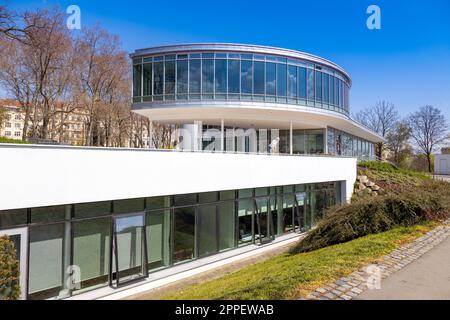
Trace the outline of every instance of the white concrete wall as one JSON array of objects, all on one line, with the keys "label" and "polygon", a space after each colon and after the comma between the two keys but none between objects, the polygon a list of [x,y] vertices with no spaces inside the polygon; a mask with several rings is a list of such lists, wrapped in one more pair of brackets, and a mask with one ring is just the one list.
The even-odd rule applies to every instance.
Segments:
[{"label": "white concrete wall", "polygon": [[444,175],[450,175],[450,154],[444,154],[440,155],[435,155],[435,174]]},{"label": "white concrete wall", "polygon": [[288,156],[178,152],[135,149],[118,149],[17,145],[0,144],[0,164],[2,169],[0,184],[0,210],[86,202],[199,192],[306,183],[333,181],[344,181],[346,198],[350,199],[356,177],[356,158],[337,158],[326,156]]}]

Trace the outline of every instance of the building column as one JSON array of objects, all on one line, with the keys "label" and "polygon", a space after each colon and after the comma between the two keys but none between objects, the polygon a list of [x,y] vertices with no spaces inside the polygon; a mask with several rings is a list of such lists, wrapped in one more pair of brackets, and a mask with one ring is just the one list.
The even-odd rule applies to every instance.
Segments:
[{"label": "building column", "polygon": [[224,131],[224,119],[221,119],[221,142],[220,147],[221,145],[221,151],[223,152],[225,148],[224,147],[224,142],[225,142],[224,140],[225,136]]},{"label": "building column", "polygon": [[291,121],[290,126],[290,153],[292,156],[293,152],[293,124]]},{"label": "building column", "polygon": [[149,143],[148,145],[150,149],[153,149],[153,121],[151,120],[149,120],[149,133],[148,140],[149,138]]}]

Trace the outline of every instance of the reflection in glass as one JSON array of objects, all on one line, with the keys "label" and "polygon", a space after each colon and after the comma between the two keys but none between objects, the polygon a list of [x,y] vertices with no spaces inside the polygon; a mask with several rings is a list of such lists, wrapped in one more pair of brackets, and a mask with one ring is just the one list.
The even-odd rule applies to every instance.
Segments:
[{"label": "reflection in glass", "polygon": [[323,97],[323,101],[326,103],[330,102],[329,101],[329,75],[324,73],[323,76],[323,93],[324,91]]},{"label": "reflection in glass", "polygon": [[143,65],[143,94],[144,96],[148,96],[152,95],[152,64],[150,63]]},{"label": "reflection in glass", "polygon": [[316,100],[318,101],[322,101],[322,73],[318,71],[316,71],[316,80],[315,78],[316,84]]},{"label": "reflection in glass", "polygon": [[235,211],[235,201],[228,201],[230,202],[225,202],[218,205],[219,215],[218,213],[219,236],[219,250],[224,250],[235,247],[235,222],[236,218]]},{"label": "reflection in glass", "polygon": [[170,210],[168,209],[155,211],[147,213],[146,218],[147,247],[148,262],[149,270],[170,265],[170,230],[171,226],[170,221]]},{"label": "reflection in glass", "polygon": [[142,65],[138,64],[133,66],[133,95],[134,97],[141,96],[141,91]]},{"label": "reflection in glass", "polygon": [[247,200],[242,200],[238,202],[238,223],[239,231],[238,238],[239,244],[249,243],[253,241],[252,224],[253,206],[253,202],[252,198]]},{"label": "reflection in glass", "polygon": [[239,93],[240,91],[240,61],[238,60],[228,60],[228,93]]},{"label": "reflection in glass", "polygon": [[315,87],[314,78],[314,70],[310,69],[307,69],[307,99],[310,100],[314,100],[314,85]]},{"label": "reflection in glass", "polygon": [[307,68],[299,67],[298,70],[298,74],[299,92],[299,97],[303,99],[306,99],[307,86],[306,69]]},{"label": "reflection in glass", "polygon": [[241,92],[251,94],[252,92],[253,73],[252,70],[252,61],[243,60],[242,62],[241,60]]},{"label": "reflection in glass", "polygon": [[297,67],[295,66],[289,65],[288,72],[288,96],[292,98],[298,97],[297,96]]},{"label": "reflection in glass", "polygon": [[178,61],[177,62],[177,93],[188,93],[188,60],[180,60]]},{"label": "reflection in glass", "polygon": [[254,64],[254,94],[264,94],[264,89],[265,83],[264,85],[265,67],[265,63],[263,62],[255,61]]},{"label": "reflection in glass", "polygon": [[277,67],[278,71],[277,84],[277,96],[286,96],[286,90],[287,74],[287,70],[286,72],[287,66],[284,64],[278,64]]},{"label": "reflection in glass", "polygon": [[175,263],[195,258],[195,207],[188,207],[186,208],[178,208],[174,209],[174,238],[173,261]]},{"label": "reflection in glass", "polygon": [[202,59],[202,93],[213,93],[214,91],[214,60],[212,59]]},{"label": "reflection in glass", "polygon": [[276,93],[276,64],[274,63],[266,63],[266,95],[275,95]]},{"label": "reflection in glass", "polygon": [[155,95],[159,95],[163,94],[164,73],[164,63],[162,62],[155,62],[154,65],[154,90],[153,90]]},{"label": "reflection in glass", "polygon": [[200,93],[200,88],[201,74],[200,69],[201,71],[201,60],[190,60],[189,65],[189,92],[190,94],[195,93]]},{"label": "reflection in glass", "polygon": [[206,256],[218,252],[217,235],[217,220],[216,205],[200,206],[198,212],[198,251],[199,257]]},{"label": "reflection in glass", "polygon": [[215,61],[215,92],[218,93],[227,93],[227,60],[223,59],[218,59],[216,60]]},{"label": "reflection in glass", "polygon": [[174,94],[175,92],[175,61],[166,61],[165,64],[165,94]]}]

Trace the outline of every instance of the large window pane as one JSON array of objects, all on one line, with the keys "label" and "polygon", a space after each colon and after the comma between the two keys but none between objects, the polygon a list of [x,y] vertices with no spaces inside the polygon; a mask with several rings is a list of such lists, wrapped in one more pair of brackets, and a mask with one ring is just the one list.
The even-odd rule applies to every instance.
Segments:
[{"label": "large window pane", "polygon": [[144,96],[148,96],[152,95],[152,64],[150,63],[143,65],[143,90],[144,90],[143,94]]},{"label": "large window pane", "polygon": [[177,93],[187,93],[188,91],[188,61],[186,60],[180,60],[178,61],[177,62]]},{"label": "large window pane", "polygon": [[221,203],[218,207],[219,212],[218,216],[219,234],[219,250],[223,250],[235,247],[235,222],[236,218],[235,211],[235,204],[234,200],[229,202]]},{"label": "large window pane", "polygon": [[141,91],[142,71],[142,65],[138,64],[133,66],[133,96],[136,97],[141,96]]},{"label": "large window pane", "polygon": [[199,207],[198,216],[198,248],[200,257],[209,255],[217,252],[218,248],[217,239],[217,222],[216,205],[211,205],[209,206],[203,206]]},{"label": "large window pane", "polygon": [[180,208],[174,209],[174,242],[173,259],[174,263],[192,259],[195,257],[195,208],[190,207],[188,208]]},{"label": "large window pane", "polygon": [[154,95],[162,95],[163,93],[164,70],[164,63],[162,62],[155,62],[154,65],[154,91],[153,89]]},{"label": "large window pane", "polygon": [[228,60],[228,92],[231,93],[239,93],[240,91],[240,61],[238,60]]},{"label": "large window pane", "polygon": [[74,207],[74,217],[77,218],[87,218],[100,216],[107,215],[111,213],[111,201],[106,201],[102,202],[87,203],[79,204],[75,204]]},{"label": "large window pane", "polygon": [[264,94],[264,85],[265,67],[265,63],[263,62],[255,61],[254,64],[254,94]]},{"label": "large window pane", "polygon": [[324,73],[323,76],[323,92],[324,92],[323,96],[323,100],[325,103],[329,103],[329,75]]},{"label": "large window pane", "polygon": [[314,80],[314,70],[310,69],[307,69],[307,99],[310,100],[314,100],[314,85],[315,87]]},{"label": "large window pane", "polygon": [[129,213],[140,212],[145,210],[145,202],[144,198],[139,198],[135,199],[131,199],[121,200],[114,201],[113,205],[114,209],[114,213]]},{"label": "large window pane", "polygon": [[252,242],[253,238],[252,231],[252,222],[253,206],[253,202],[252,198],[247,200],[243,200],[239,201],[238,206],[238,214],[239,232],[238,236],[239,244],[242,244]]},{"label": "large window pane", "polygon": [[213,93],[214,91],[214,60],[212,59],[203,59],[202,62],[202,93]]},{"label": "large window pane", "polygon": [[251,94],[252,92],[253,73],[252,72],[252,61],[243,60],[242,62],[241,60],[241,92]]},{"label": "large window pane", "polygon": [[175,92],[175,61],[166,61],[165,64],[165,94],[174,94]]},{"label": "large window pane", "polygon": [[170,265],[170,230],[171,226],[170,219],[170,209],[164,209],[166,210],[161,210],[149,212],[146,216],[147,250],[149,270]]},{"label": "large window pane", "polygon": [[332,76],[330,76],[330,103],[334,105],[335,103],[335,96],[334,83],[334,79],[336,79]]},{"label": "large window pane", "polygon": [[70,206],[66,206],[62,205],[63,206],[58,206],[40,207],[31,209],[31,223],[42,223],[49,222],[62,221],[66,218],[70,218]]},{"label": "large window pane", "polygon": [[288,70],[288,96],[292,98],[298,97],[297,96],[297,68],[298,67],[289,65]]},{"label": "large window pane", "polygon": [[73,253],[74,265],[80,266],[81,272],[81,278],[80,289],[108,283],[110,251],[109,249],[110,243],[111,220],[109,217],[73,223]]},{"label": "large window pane", "polygon": [[305,135],[304,130],[293,130],[293,153],[296,154],[304,154],[305,152]]},{"label": "large window pane", "polygon": [[174,201],[174,206],[183,206],[196,204],[197,200],[197,194],[195,193],[191,194],[176,195],[173,197]]},{"label": "large window pane", "polygon": [[215,92],[218,93],[226,93],[227,91],[227,60],[223,59],[219,59],[215,60]]},{"label": "large window pane", "polygon": [[336,78],[334,78],[334,104],[337,105],[339,104],[339,94],[338,83],[338,79]]},{"label": "large window pane", "polygon": [[287,72],[287,68],[286,64],[278,64],[277,67],[278,71],[277,82],[277,96],[286,96],[286,92]]},{"label": "large window pane", "polygon": [[306,99],[307,85],[307,77],[306,68],[300,67],[298,69],[298,73],[299,93],[299,97],[303,99]]},{"label": "large window pane", "polygon": [[266,95],[275,95],[276,93],[276,64],[274,63],[266,63]]},{"label": "large window pane", "polygon": [[195,93],[200,93],[200,88],[201,74],[200,69],[201,71],[201,60],[190,60],[189,65],[189,92],[190,94]]},{"label": "large window pane", "polygon": [[43,299],[58,296],[63,288],[63,275],[62,271],[65,269],[63,265],[64,257],[64,238],[65,224],[52,224],[54,225],[36,226],[30,228],[29,263],[29,286],[28,290],[29,294],[28,299]]},{"label": "large window pane", "polygon": [[316,84],[316,100],[318,101],[322,101],[322,73],[318,71],[316,71],[316,80],[315,78]]},{"label": "large window pane", "polygon": [[323,130],[308,130],[306,131],[307,135],[307,138],[306,143],[307,141],[306,150],[307,150],[309,154],[323,154],[324,152],[324,135]]}]

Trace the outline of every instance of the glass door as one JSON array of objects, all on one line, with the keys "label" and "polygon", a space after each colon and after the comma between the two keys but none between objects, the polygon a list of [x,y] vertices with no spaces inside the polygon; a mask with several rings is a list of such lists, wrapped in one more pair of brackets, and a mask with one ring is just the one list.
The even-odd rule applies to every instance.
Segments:
[{"label": "glass door", "polygon": [[21,299],[24,300],[26,299],[27,287],[26,274],[27,276],[27,260],[28,236],[28,232],[27,228],[16,228],[18,229],[0,230],[0,237],[7,236],[14,244],[16,252],[16,258],[19,262],[20,274],[19,281],[21,292]]},{"label": "glass door", "polygon": [[307,196],[306,192],[295,193],[295,211],[294,224],[295,228],[294,230],[299,232],[304,231],[307,229],[306,218],[306,206]]},{"label": "glass door", "polygon": [[113,222],[112,252],[111,256],[110,273],[110,286],[115,279],[117,287],[147,277],[148,273],[147,266],[148,262],[146,240],[145,213],[139,213],[137,214],[122,215],[114,217]]},{"label": "glass door", "polygon": [[272,217],[272,213],[270,209],[270,204],[269,197],[263,197],[261,198],[256,198],[255,201],[256,216],[255,219],[256,226],[255,227],[254,242],[259,241],[260,243],[264,243],[273,240],[274,236],[274,225]]}]

